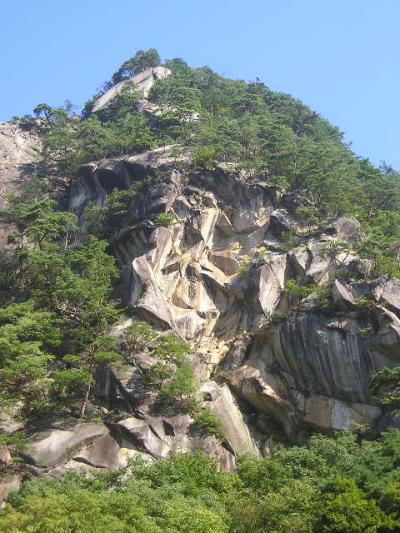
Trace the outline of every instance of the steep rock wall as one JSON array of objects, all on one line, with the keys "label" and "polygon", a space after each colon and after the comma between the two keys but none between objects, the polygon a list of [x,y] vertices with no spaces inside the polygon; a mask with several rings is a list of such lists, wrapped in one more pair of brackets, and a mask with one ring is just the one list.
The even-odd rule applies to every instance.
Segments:
[{"label": "steep rock wall", "polygon": [[[296,227],[289,197],[280,198],[276,190],[263,183],[249,183],[245,175],[230,171],[223,164],[213,172],[199,171],[179,172],[176,159],[168,148],[83,166],[71,200],[71,208],[81,212],[87,200],[103,202],[106,193],[115,188],[127,188],[138,179],[155,172],[161,177],[143,201],[134,206],[121,228],[115,228],[113,245],[124,275],[123,298],[134,307],[139,316],[164,329],[171,329],[191,342],[197,355],[196,370],[199,378],[204,381],[222,377],[236,394],[279,425],[290,439],[296,439],[303,429],[354,429],[360,425],[374,425],[381,414],[370,395],[368,385],[371,374],[384,366],[395,366],[399,359],[399,318],[384,305],[398,312],[398,288],[395,281],[379,282],[362,290],[381,304],[366,318],[357,305],[365,263],[352,253],[346,252],[343,257],[333,258],[326,251],[333,240],[348,241],[349,249],[359,230],[359,223],[350,219],[341,219],[324,231],[302,237],[297,245],[287,248],[284,232]],[[351,275],[347,285],[336,280],[333,289],[334,307],[323,311],[310,299],[300,309],[289,312],[284,287],[289,278],[321,285],[334,280],[338,266],[345,264]],[[167,228],[154,224],[155,215],[168,210],[176,216],[176,223]],[[286,313],[286,318],[276,323],[275,316]],[[363,331],[370,322],[373,326],[368,334]]]}]

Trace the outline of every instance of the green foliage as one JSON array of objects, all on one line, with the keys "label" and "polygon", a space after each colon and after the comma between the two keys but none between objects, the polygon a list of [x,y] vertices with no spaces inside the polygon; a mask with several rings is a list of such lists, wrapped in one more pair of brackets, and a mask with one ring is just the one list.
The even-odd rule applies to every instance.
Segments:
[{"label": "green foliage", "polygon": [[141,321],[136,321],[124,331],[125,337],[125,342],[127,350],[130,354],[134,354],[143,350],[151,344],[156,338],[157,334],[153,327],[149,324],[145,322]]},{"label": "green foliage", "polygon": [[44,148],[44,156],[56,164],[60,172],[71,176],[75,174],[80,164],[87,162],[125,153],[131,153],[140,152],[154,146],[154,137],[149,127],[149,121],[143,114],[138,112],[133,105],[138,98],[137,94],[130,84],[127,85],[112,101],[110,105],[95,115],[91,114],[82,120],[76,115],[64,108],[50,108],[51,125],[46,121],[39,130],[42,135]]},{"label": "green foliage", "polygon": [[32,300],[24,303],[10,305],[0,311],[0,397],[3,401],[11,398],[15,401],[21,400],[24,404],[24,409],[28,412],[40,412],[47,399],[50,383],[46,378],[49,363],[54,359],[54,350],[61,344],[60,321],[55,313],[36,309]]},{"label": "green foliage", "polygon": [[180,363],[177,368],[173,373],[171,377],[167,382],[163,382],[161,389],[161,394],[163,399],[168,402],[177,402],[185,411],[191,411],[195,405],[195,398],[196,386],[193,368],[191,364],[187,362]]},{"label": "green foliage", "polygon": [[295,247],[300,244],[300,239],[293,230],[288,230],[284,232],[283,232],[281,236],[281,242],[280,247],[283,252],[289,251],[291,249]]},{"label": "green foliage", "polygon": [[15,433],[12,435],[0,435],[0,448],[6,446],[10,447],[11,449],[22,450],[29,444],[29,440],[21,434]]},{"label": "green foliage", "polygon": [[9,202],[10,205],[0,211],[0,219],[10,222],[15,224],[19,232],[19,235],[13,234],[13,243],[22,246],[23,239],[27,239],[42,250],[44,243],[51,243],[64,239],[64,244],[67,245],[77,229],[75,215],[68,212],[60,212],[55,210],[55,201],[50,199],[38,200],[32,203],[24,202],[17,198],[11,198]]},{"label": "green foliage", "polygon": [[309,206],[307,207],[300,207],[296,209],[296,214],[302,223],[309,227],[313,227],[319,223],[319,213],[318,209],[314,206]]},{"label": "green foliage", "polygon": [[287,281],[285,285],[284,292],[288,300],[289,306],[292,308],[297,308],[300,304],[302,300],[306,298],[315,291],[315,286],[302,286],[298,284],[295,280],[292,279]]},{"label": "green foliage", "polygon": [[152,353],[161,360],[170,363],[178,364],[183,363],[185,359],[190,353],[190,347],[187,342],[180,338],[175,336],[167,335],[160,337]]},{"label": "green foliage", "polygon": [[[154,84],[149,100],[158,107],[157,113],[142,114],[137,109],[138,94],[130,81],[105,109],[90,113],[99,94],[88,102],[81,116],[75,115],[70,104],[57,108],[41,103],[34,110],[34,117],[22,117],[21,126],[42,134],[44,158],[63,176],[73,176],[81,163],[172,144],[192,153],[194,165],[210,171],[220,162],[230,162],[229,168],[247,170],[248,180],[263,181],[282,192],[304,192],[309,203],[295,211],[301,223],[311,230],[342,214],[356,217],[363,225],[356,251],[373,262],[374,274],[400,277],[400,176],[385,164],[379,169],[356,157],[344,142],[340,132],[300,102],[283,93],[275,93],[263,84],[224,79],[207,67],[192,69],[181,58],[165,62],[173,75]],[[87,479],[72,477],[61,484],[53,480],[29,482],[0,515],[1,531],[166,531],[221,532],[394,531],[399,529],[400,445],[399,432],[390,431],[377,442],[361,441],[348,434],[312,437],[306,447],[277,448],[270,459],[239,458],[237,475],[220,473],[215,463],[197,454],[147,466],[132,464],[132,474],[119,473]],[[16,225],[11,238],[16,253],[10,258],[2,258],[0,280],[0,408],[19,400],[25,413],[35,416],[69,403],[66,398],[80,401],[80,416],[84,416],[98,367],[122,365],[119,342],[106,333],[119,315],[111,296],[116,269],[105,241],[133,219],[136,203],[154,180],[154,176],[134,184],[129,190],[114,190],[107,195],[103,206],[91,205],[85,212],[85,230],[98,238],[79,235],[76,217],[61,210],[43,194],[46,186],[37,179],[28,196],[14,200],[1,214],[1,219]],[[211,413],[197,406],[193,369],[188,360],[189,347],[181,338],[157,334],[147,323],[135,322],[126,330],[123,346],[125,358],[134,358],[138,351],[147,350],[157,361],[144,376],[163,401],[174,403],[195,416],[195,425],[222,439],[222,426]],[[372,380],[371,391],[388,410],[399,407],[399,368],[380,370]],[[284,289],[291,308],[295,308],[313,292],[320,310],[331,309],[331,286],[303,286],[290,279]],[[161,62],[156,49],[140,51],[121,66],[101,91]],[[343,252],[350,252],[348,246],[333,241],[325,251],[340,269]],[[282,236],[282,252],[300,244],[300,238],[291,230]],[[153,222],[167,227],[175,222],[172,213],[161,213]],[[272,324],[283,320],[278,312],[271,317]],[[239,269],[239,277],[248,273],[248,266]],[[371,307],[361,299],[359,309]]]},{"label": "green foliage", "polygon": [[250,270],[250,266],[249,263],[244,263],[240,264],[238,269],[237,276],[239,278],[245,278],[248,274]]},{"label": "green foliage", "polygon": [[[0,352],[1,396],[5,402],[11,398],[21,401],[26,414],[39,415],[48,409],[70,390],[80,386],[82,392],[90,387],[95,365],[109,362],[104,352],[93,348],[109,326],[118,316],[117,308],[111,300],[112,280],[117,274],[113,258],[106,253],[107,243],[91,237],[84,241],[77,234],[75,215],[54,210],[56,204],[49,200],[26,202],[17,198],[3,213],[3,218],[16,225],[17,231],[14,238],[16,251],[10,285],[3,289],[2,299],[6,305],[0,311]],[[72,354],[76,357],[75,364],[71,364],[72,359],[64,358],[65,354]],[[94,357],[88,365],[88,354]],[[109,353],[110,358],[115,362],[117,358]]]},{"label": "green foliage", "polygon": [[147,375],[147,379],[152,385],[157,387],[160,391],[162,401],[169,403],[174,403],[184,410],[190,412],[194,410],[196,406],[195,394],[197,389],[192,365],[187,361],[187,357],[190,353],[190,348],[188,344],[180,338],[175,336],[161,336],[158,339],[151,353],[157,358],[158,362],[152,366]]},{"label": "green foliage", "polygon": [[287,314],[277,311],[276,311],[272,313],[270,318],[271,322],[271,324],[276,325],[278,325],[282,323],[286,320],[287,316]]},{"label": "green foliage", "polygon": [[324,285],[316,285],[314,292],[316,301],[316,305],[318,309],[324,311],[328,311],[333,308],[332,297],[332,287],[329,283]]},{"label": "green foliage", "polygon": [[195,426],[207,432],[208,434],[213,435],[222,440],[224,437],[224,428],[220,419],[213,413],[206,409],[201,409],[196,413],[195,418]]},{"label": "green foliage", "polygon": [[88,231],[92,234],[99,238],[103,238],[112,239],[115,232],[119,231],[123,224],[128,218],[135,203],[143,198],[143,194],[150,184],[152,179],[147,179],[136,183],[127,189],[115,189],[110,193],[105,196],[104,202],[101,206],[93,202],[88,205],[85,211],[85,219]]},{"label": "green foliage", "polygon": [[[362,223],[363,235],[358,247],[362,256],[374,260],[375,273],[400,277],[399,253],[400,245],[400,175],[384,163],[379,169],[355,156],[343,141],[341,132],[300,102],[283,93],[275,93],[258,81],[254,83],[225,79],[206,67],[192,69],[180,58],[164,63],[172,72],[171,76],[156,83],[150,93],[150,101],[157,105],[158,113],[150,114],[139,113],[135,106],[138,96],[132,84],[126,83],[121,91],[107,107],[94,114],[89,114],[95,99],[89,102],[81,118],[75,115],[69,102],[63,108],[53,108],[43,103],[35,108],[36,121],[25,116],[24,123],[39,130],[43,135],[45,157],[56,164],[63,175],[73,175],[80,163],[126,153],[134,153],[158,146],[178,143],[193,153],[193,162],[195,166],[211,170],[221,161],[232,162],[237,169],[245,169],[254,180],[263,180],[282,191],[300,190],[306,193],[309,205],[298,208],[297,214],[301,222],[311,228],[317,227],[341,215],[355,216]],[[128,79],[135,73],[159,64],[160,59],[156,49],[141,50],[122,65],[113,76],[113,84]],[[108,210],[100,210],[107,229],[103,235],[109,237],[113,224],[107,222]],[[298,244],[298,238],[290,234],[283,246],[283,251]],[[98,96],[113,85],[109,81]]]},{"label": "green foliage", "polygon": [[337,477],[325,487],[322,497],[322,513],[317,526],[321,532],[342,532],[357,533],[361,531],[381,531],[394,530],[397,524],[392,516],[385,516],[384,512],[378,507],[374,499],[368,499],[363,492],[357,486],[354,480],[340,477]]},{"label": "green foliage", "polygon": [[176,223],[176,219],[174,215],[172,213],[168,212],[163,212],[156,216],[154,220],[155,224],[167,227],[172,225]]},{"label": "green foliage", "polygon": [[380,404],[388,407],[392,409],[400,407],[400,368],[383,368],[376,373],[371,380],[370,387],[372,393]]},{"label": "green foliage", "polygon": [[68,394],[83,389],[84,393],[79,415],[82,418],[85,414],[90,391],[92,386],[95,382],[95,374],[98,367],[100,366],[104,367],[112,365],[115,367],[122,365],[123,358],[119,351],[119,343],[116,337],[105,336],[97,339],[82,352],[78,355],[67,355],[63,357],[63,362],[66,367],[62,370],[53,372],[52,376],[54,380],[54,387],[58,397],[64,397]]},{"label": "green foliage", "polygon": [[149,68],[155,67],[159,66],[161,62],[159,54],[156,49],[150,49],[146,51],[139,49],[133,57],[123,63],[119,69],[113,74],[112,79],[113,84],[118,83],[133,76],[133,75],[141,72]]},{"label": "green foliage", "polygon": [[219,152],[217,146],[200,146],[195,148],[194,153],[194,161],[197,167],[198,167],[210,170],[214,168],[217,157]]},{"label": "green foliage", "polygon": [[237,471],[230,474],[221,472],[216,463],[199,452],[145,465],[137,460],[131,463],[129,469],[103,474],[94,474],[89,478],[69,473],[63,482],[52,479],[36,479],[26,482],[19,493],[11,495],[9,503],[0,512],[0,530],[5,531],[108,531],[156,532],[169,531],[191,533],[262,533],[266,531],[298,533],[327,531],[345,533],[398,531],[400,524],[399,494],[400,432],[393,429],[376,442],[358,440],[353,434],[344,432],[332,437],[317,435],[311,438],[306,446],[278,447],[272,457],[260,459],[253,457],[239,457]]}]

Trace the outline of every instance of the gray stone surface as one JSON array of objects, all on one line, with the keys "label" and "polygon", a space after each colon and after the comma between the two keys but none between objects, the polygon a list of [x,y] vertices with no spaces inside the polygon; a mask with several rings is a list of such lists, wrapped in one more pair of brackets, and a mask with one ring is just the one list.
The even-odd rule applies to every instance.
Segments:
[{"label": "gray stone surface", "polygon": [[0,465],[6,466],[10,464],[11,462],[11,454],[9,449],[5,446],[1,447],[0,448]]},{"label": "gray stone surface", "polygon": [[132,84],[133,87],[139,94],[140,99],[146,99],[152,87],[157,80],[166,78],[171,74],[170,70],[164,67],[158,66],[159,67],[150,68],[133,76],[129,80],[125,80],[117,84],[107,91],[99,98],[96,101],[91,112],[96,112],[100,111],[109,105],[110,103],[127,85]]},{"label": "gray stone surface", "polygon": [[50,429],[39,439],[31,443],[28,448],[23,450],[23,454],[29,462],[37,466],[44,467],[49,467],[58,465],[63,463],[74,456],[76,452],[85,446],[91,444],[96,440],[108,435],[108,429],[102,424],[80,423],[71,429]]},{"label": "gray stone surface", "polygon": [[[41,142],[37,135],[23,130],[17,125],[6,123],[0,123],[0,209],[7,205],[7,197],[10,196],[18,195],[23,184],[33,176],[41,158],[40,154],[41,150]],[[7,243],[7,237],[12,228],[7,224],[0,221],[0,250],[6,247]]]},{"label": "gray stone surface", "polygon": [[[250,183],[247,175],[230,164],[221,164],[213,171],[189,172],[184,176],[176,170],[177,163],[171,146],[164,151],[159,149],[132,157],[126,156],[84,166],[71,198],[71,206],[79,212],[90,199],[102,203],[105,194],[114,187],[124,188],[154,170],[163,175],[162,186],[157,185],[130,214],[130,223],[115,231],[114,248],[125,276],[124,295],[140,316],[162,329],[170,330],[190,341],[197,353],[193,359],[197,379],[204,385],[223,368],[223,378],[235,392],[258,412],[275,421],[293,440],[303,427],[325,429],[355,428],[357,424],[375,424],[379,411],[369,393],[369,379],[380,367],[399,365],[399,289],[397,280],[367,284],[362,280],[372,267],[357,256],[350,247],[361,237],[359,223],[354,219],[340,218],[322,232],[308,236],[302,232],[295,246],[286,251],[285,232],[289,229],[296,231],[293,215],[295,208],[310,204],[301,190],[279,202],[277,193],[264,183]],[[287,279],[294,279],[300,284],[332,285],[330,309],[320,311],[316,297],[305,299],[299,309],[290,312],[284,290]],[[165,456],[173,444],[168,436],[153,431],[155,422],[146,414],[143,420],[136,420],[130,430],[134,437],[155,456]],[[242,438],[246,449],[252,448],[235,413],[230,425],[235,428],[228,439],[232,449],[239,449]],[[177,223],[164,229],[154,225],[154,216],[163,211],[174,213]],[[360,297],[375,299],[379,306],[371,309],[368,321],[357,303]],[[348,243],[348,249],[334,258],[330,252],[331,244],[338,241]],[[340,265],[348,269],[349,275],[346,283],[334,278]],[[124,391],[129,375],[115,378]],[[182,154],[179,163],[190,162],[190,155]],[[222,419],[226,416],[222,409],[217,413]],[[183,441],[174,436],[176,446]]]},{"label": "gray stone surface", "polygon": [[244,454],[259,455],[259,451],[256,443],[250,432],[249,428],[243,415],[236,401],[227,385],[219,385],[214,382],[207,382],[202,386],[201,391],[210,395],[211,401],[206,403],[206,407],[221,420],[224,430],[225,436],[235,454],[243,455]]},{"label": "gray stone surface", "polygon": [[0,478],[0,510],[5,506],[5,501],[10,494],[19,490],[21,485],[21,481],[20,477],[16,474],[6,474]]}]

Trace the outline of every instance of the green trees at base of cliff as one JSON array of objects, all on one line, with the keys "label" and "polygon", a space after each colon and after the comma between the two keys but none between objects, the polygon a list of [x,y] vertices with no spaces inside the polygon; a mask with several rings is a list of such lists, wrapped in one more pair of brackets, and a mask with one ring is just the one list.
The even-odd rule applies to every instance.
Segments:
[{"label": "green trees at base of cliff", "polygon": [[119,314],[116,304],[111,299],[112,283],[117,275],[114,259],[107,253],[108,244],[93,237],[85,238],[79,235],[74,214],[56,211],[54,202],[47,200],[32,202],[15,199],[8,209],[2,210],[2,219],[16,226],[12,239],[15,255],[8,277],[9,285],[2,287],[0,298],[4,306],[0,311],[0,404],[11,400],[20,401],[26,414],[38,416],[57,403],[60,390],[74,389],[78,396],[85,397],[96,365],[114,362],[118,359],[114,349],[101,345],[101,338]]},{"label": "green trees at base of cliff", "polygon": [[325,532],[348,533],[398,531],[400,526],[400,482],[398,466],[400,459],[400,432],[393,429],[376,442],[358,441],[354,435],[343,433],[335,437],[313,436],[305,447],[276,448],[272,457],[261,459],[250,457],[239,458],[237,472],[230,474],[221,472],[214,461],[196,453],[146,465],[134,460],[129,469],[102,474],[94,474],[89,479],[70,473],[62,483],[53,479],[28,481],[20,492],[11,496],[10,501],[0,513],[0,529],[12,533],[23,531],[54,533],[60,531],[160,532],[165,531],[188,533],[262,533],[267,532],[286,533]]}]

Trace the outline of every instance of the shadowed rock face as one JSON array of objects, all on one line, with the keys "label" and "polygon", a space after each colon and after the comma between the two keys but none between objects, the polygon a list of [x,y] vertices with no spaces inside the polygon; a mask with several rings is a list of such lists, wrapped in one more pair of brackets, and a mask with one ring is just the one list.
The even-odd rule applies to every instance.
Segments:
[{"label": "shadowed rock face", "polygon": [[[397,281],[378,281],[368,286],[360,279],[365,273],[365,265],[351,250],[352,243],[359,237],[359,223],[351,219],[340,219],[324,232],[307,237],[304,233],[300,244],[288,249],[285,239],[286,232],[296,227],[290,198],[279,198],[276,190],[264,183],[250,183],[222,165],[214,171],[186,172],[184,179],[176,167],[176,162],[168,148],[147,152],[138,156],[120,158],[84,166],[71,199],[71,207],[81,213],[89,199],[103,203],[106,192],[114,187],[127,188],[135,181],[156,171],[161,178],[142,202],[133,207],[124,224],[115,230],[113,246],[124,274],[123,298],[134,307],[140,316],[162,329],[171,330],[190,341],[196,354],[194,361],[197,375],[204,389],[212,391],[210,408],[225,422],[230,448],[236,453],[247,451],[258,453],[278,425],[289,439],[296,440],[304,430],[354,429],[361,425],[374,425],[381,414],[370,395],[368,385],[371,374],[384,366],[397,366],[400,359]],[[284,289],[287,279],[317,284],[333,283],[330,309],[321,310],[315,298],[309,298],[296,310],[289,311]],[[261,434],[234,399],[232,392],[253,410],[253,417],[266,416]],[[327,250],[333,239],[348,242],[350,252],[332,258]],[[166,210],[175,215],[176,223],[168,227],[157,226],[154,222],[155,215]],[[362,294],[380,303],[366,314],[356,302]],[[334,279],[337,268],[344,265],[350,270],[350,281],[344,283]],[[139,423],[141,439],[148,439],[150,422],[147,418]],[[157,451],[153,455],[163,455],[163,444],[155,444]],[[226,385],[213,381],[221,372]]]}]

